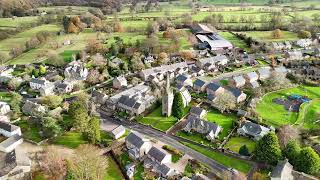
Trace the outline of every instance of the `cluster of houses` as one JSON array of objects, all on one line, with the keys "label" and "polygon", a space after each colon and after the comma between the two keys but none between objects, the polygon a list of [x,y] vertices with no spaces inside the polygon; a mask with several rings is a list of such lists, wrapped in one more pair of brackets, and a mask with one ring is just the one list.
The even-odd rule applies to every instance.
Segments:
[{"label": "cluster of houses", "polygon": [[31,161],[26,154],[18,145],[22,144],[23,140],[20,127],[14,125],[9,123],[9,122],[0,121],[0,179],[18,179],[23,178],[25,174],[30,172],[31,170]]},{"label": "cluster of houses", "polygon": [[320,62],[316,60],[310,61],[303,60],[301,61],[293,61],[288,63],[287,66],[291,71],[292,73],[305,79],[307,79],[315,81],[319,81],[320,79]]},{"label": "cluster of houses", "polygon": [[37,78],[32,78],[29,83],[31,89],[37,92],[40,92],[41,95],[44,96],[55,94],[55,93],[60,94],[68,93],[72,92],[74,84],[78,83],[80,81],[86,80],[86,79],[88,75],[88,71],[80,61],[74,61],[70,63],[69,63],[64,72],[65,80],[63,81],[50,82],[44,78],[41,79]]},{"label": "cluster of houses", "polygon": [[[157,145],[152,143],[149,139],[145,137],[141,134],[137,132],[132,132],[126,137],[125,141],[129,156],[132,160],[139,161],[143,161],[144,168],[148,169],[155,173],[160,177],[166,178],[171,177],[180,173],[172,165],[172,155]],[[134,174],[135,170],[135,164],[129,164],[126,168],[127,173],[128,177],[132,178]]]}]

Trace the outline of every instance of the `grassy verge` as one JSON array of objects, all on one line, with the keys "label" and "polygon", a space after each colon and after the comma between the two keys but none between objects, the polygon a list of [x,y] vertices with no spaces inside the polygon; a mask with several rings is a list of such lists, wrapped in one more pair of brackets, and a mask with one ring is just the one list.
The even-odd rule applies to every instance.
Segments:
[{"label": "grassy verge", "polygon": [[251,167],[251,165],[243,160],[238,159],[225,155],[222,153],[214,151],[204,148],[188,143],[182,143],[185,145],[195,150],[212,159],[216,161],[221,164],[230,168],[233,168],[245,173],[248,173]]},{"label": "grassy verge", "polygon": [[107,157],[108,161],[108,167],[106,173],[105,177],[104,175],[104,180],[120,180],[124,179],[124,178],[120,169],[116,163],[112,158],[112,157],[109,156]]}]

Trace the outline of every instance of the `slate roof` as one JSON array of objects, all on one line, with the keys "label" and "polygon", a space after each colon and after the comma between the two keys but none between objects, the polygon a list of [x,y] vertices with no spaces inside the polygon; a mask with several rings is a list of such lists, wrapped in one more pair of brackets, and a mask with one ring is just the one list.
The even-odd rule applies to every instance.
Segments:
[{"label": "slate roof", "polygon": [[269,131],[269,129],[265,127],[261,126],[258,124],[248,121],[246,121],[242,126],[241,128],[248,134],[254,136],[262,134],[264,134]]},{"label": "slate roof", "polygon": [[205,81],[198,79],[194,82],[194,86],[202,87],[207,83]]},{"label": "slate roof", "polygon": [[125,127],[121,125],[112,130],[112,134],[116,135],[122,132],[123,131],[125,131]]},{"label": "slate roof", "polygon": [[214,91],[217,91],[221,86],[219,84],[215,83],[209,83],[207,87],[207,89]]},{"label": "slate roof", "polygon": [[221,130],[221,128],[217,124],[207,121],[201,119],[191,115],[189,115],[187,120],[187,124],[185,128],[186,129],[195,129],[199,130],[198,132],[203,134],[207,134],[211,132],[218,133],[216,132]]},{"label": "slate roof", "polygon": [[231,88],[227,89],[236,97],[239,97],[242,93],[242,91],[236,88]]},{"label": "slate roof", "polygon": [[280,161],[277,165],[273,170],[271,174],[271,177],[274,178],[286,179],[290,179],[290,175],[292,179],[293,178],[292,175],[293,166],[289,163],[287,159],[283,161]]},{"label": "slate roof", "polygon": [[187,80],[189,78],[185,75],[180,75],[175,79],[178,81],[183,82]]},{"label": "slate roof", "polygon": [[205,112],[205,110],[199,107],[197,107],[193,106],[190,110],[190,113],[195,114],[199,116],[201,115],[204,110]]},{"label": "slate roof", "polygon": [[33,78],[33,80],[32,78],[30,82],[37,84],[39,84],[44,85],[46,81],[46,80],[39,79],[35,78]]},{"label": "slate roof", "polygon": [[0,129],[2,129],[8,132],[12,132],[18,129],[19,129],[19,127],[6,122],[0,121]]},{"label": "slate roof", "polygon": [[264,77],[269,77],[271,73],[269,68],[260,68],[258,71],[258,72],[260,76],[261,77],[266,78]]},{"label": "slate roof", "polygon": [[134,146],[139,149],[141,148],[145,141],[144,136],[139,133],[135,132],[131,132],[126,138],[126,141],[130,143]]},{"label": "slate roof", "polygon": [[153,146],[150,150],[149,149],[148,155],[152,157],[157,161],[159,162],[163,161],[164,158],[168,155],[170,154],[168,153],[164,150],[161,149]]},{"label": "slate roof", "polygon": [[250,83],[252,87],[252,88],[256,88],[260,87],[259,83],[256,81],[254,81]]},{"label": "slate roof", "polygon": [[169,173],[171,169],[165,164],[162,164],[158,166],[157,170],[163,175],[168,175],[168,173]]},{"label": "slate roof", "polygon": [[246,74],[250,80],[254,79],[258,79],[259,77],[257,73],[255,72],[250,72]]}]

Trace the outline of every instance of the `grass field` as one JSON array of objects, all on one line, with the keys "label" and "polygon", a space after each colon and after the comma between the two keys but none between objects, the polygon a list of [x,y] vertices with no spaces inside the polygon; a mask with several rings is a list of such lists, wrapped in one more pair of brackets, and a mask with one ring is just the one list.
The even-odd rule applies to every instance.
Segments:
[{"label": "grass field", "polygon": [[[62,53],[63,54],[66,50],[66,59],[68,55],[68,52],[77,51],[84,49],[87,43],[90,39],[96,38],[96,33],[89,30],[87,30],[83,32],[78,34],[68,34],[60,36],[56,36],[52,38],[49,42],[37,48],[22,54],[22,55],[9,61],[8,64],[27,64],[31,63],[36,62],[40,59],[40,60],[44,60],[47,58],[39,58],[41,57],[48,54],[48,52],[52,50],[51,45],[50,47],[50,42],[58,42],[62,43],[66,40],[71,40],[73,44],[62,46],[61,48],[54,50],[58,53]],[[1,40],[0,42],[0,48],[1,46]]]},{"label": "grass field", "polygon": [[38,18],[37,16],[27,16],[25,17],[19,17],[12,19],[14,18],[0,18],[0,28],[3,29],[9,29],[18,27],[30,24],[35,22]]},{"label": "grass field", "polygon": [[18,45],[24,45],[30,38],[34,36],[39,32],[44,31],[53,32],[57,32],[60,28],[59,26],[50,24],[48,25],[44,25],[29,29],[29,30],[19,33],[7,39],[0,41],[0,52],[9,53],[10,50]]},{"label": "grass field", "polygon": [[199,133],[188,133],[184,131],[181,130],[176,133],[176,135],[190,140],[204,145],[209,146],[213,146],[213,143],[205,138],[205,136]]},{"label": "grass field", "polygon": [[116,163],[112,158],[111,156],[107,156],[108,162],[108,167],[107,169],[105,177],[104,175],[104,180],[120,180],[124,179],[123,175],[120,169]]},{"label": "grass field", "polygon": [[[256,109],[259,114],[264,120],[266,124],[272,125],[276,127],[287,124],[295,124],[298,119],[298,117],[299,113],[292,112],[288,112],[284,107],[283,105],[276,104],[272,102],[273,99],[278,98],[284,98],[290,95],[296,94],[300,95],[307,96],[312,99],[316,98],[320,98],[320,87],[299,86],[299,87],[282,90],[276,92],[270,93],[264,96],[261,102],[257,104],[257,108]],[[308,124],[312,124],[310,121]],[[312,113],[309,114],[312,115]]]},{"label": "grass field", "polygon": [[[314,100],[304,106],[306,109],[301,108],[301,113],[299,113],[299,115],[298,121],[301,122],[302,127],[306,129],[319,129],[320,127],[319,120],[320,122],[320,99],[314,99]],[[300,115],[301,114],[301,117]],[[300,118],[302,119],[299,119]]]},{"label": "grass field", "polygon": [[83,137],[81,134],[82,133],[72,132],[66,132],[66,133],[58,137],[53,140],[53,144],[55,144],[65,146],[69,148],[76,148],[82,144],[84,144],[88,143]]},{"label": "grass field", "polygon": [[223,147],[228,148],[232,151],[236,153],[238,153],[241,146],[246,145],[249,150],[250,154],[251,153],[254,151],[255,147],[255,145],[256,143],[252,140],[246,137],[232,137],[232,139],[231,137],[225,146]]},{"label": "grass field", "polygon": [[[173,117],[174,116],[166,117],[162,116],[162,106],[160,106],[151,113],[148,115],[138,120],[138,122],[147,125],[149,125],[157,129],[164,131],[166,131],[171,127],[178,121],[177,118]],[[189,112],[190,108],[191,107],[186,107],[185,110],[184,114],[186,114]]]},{"label": "grass field", "polygon": [[296,33],[287,31],[282,31],[282,37],[279,39],[273,39],[271,35],[272,31],[249,31],[244,33],[246,34],[254,39],[261,41],[268,42],[275,42],[292,41],[297,40],[299,39]]},{"label": "grass field", "polygon": [[231,42],[234,46],[241,48],[247,51],[249,50],[249,48],[246,43],[242,40],[241,40],[234,35],[229,32],[219,32],[219,34],[227,40]]},{"label": "grass field", "polygon": [[229,134],[233,126],[233,122],[236,121],[237,118],[236,115],[232,114],[228,115],[221,114],[219,111],[215,110],[212,110],[208,112],[206,118],[209,121],[215,123],[219,125],[223,128],[223,130],[219,135],[219,139],[221,139],[221,140]]},{"label": "grass field", "polygon": [[61,54],[60,52],[60,56],[62,56],[65,62],[71,62],[72,58],[72,55],[75,54],[79,53],[81,51],[79,50],[67,50],[63,51]]},{"label": "grass field", "polygon": [[214,151],[201,147],[188,143],[182,143],[189,147],[195,150],[212,159],[225,166],[236,169],[242,172],[247,173],[248,173],[251,167],[252,166],[248,163],[242,160],[236,159],[229,156],[227,156],[219,152]]}]

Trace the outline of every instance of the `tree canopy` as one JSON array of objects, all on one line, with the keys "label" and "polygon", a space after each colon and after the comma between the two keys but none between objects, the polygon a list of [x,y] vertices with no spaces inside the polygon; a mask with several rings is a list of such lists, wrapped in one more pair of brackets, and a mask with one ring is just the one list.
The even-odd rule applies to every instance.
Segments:
[{"label": "tree canopy", "polygon": [[177,92],[174,97],[172,108],[172,112],[173,116],[179,119],[183,117],[184,111],[183,99],[181,93],[179,92]]},{"label": "tree canopy", "polygon": [[272,132],[271,132],[264,136],[257,142],[255,154],[257,160],[269,163],[269,164],[276,165],[282,156],[281,155],[281,151],[277,136]]}]

